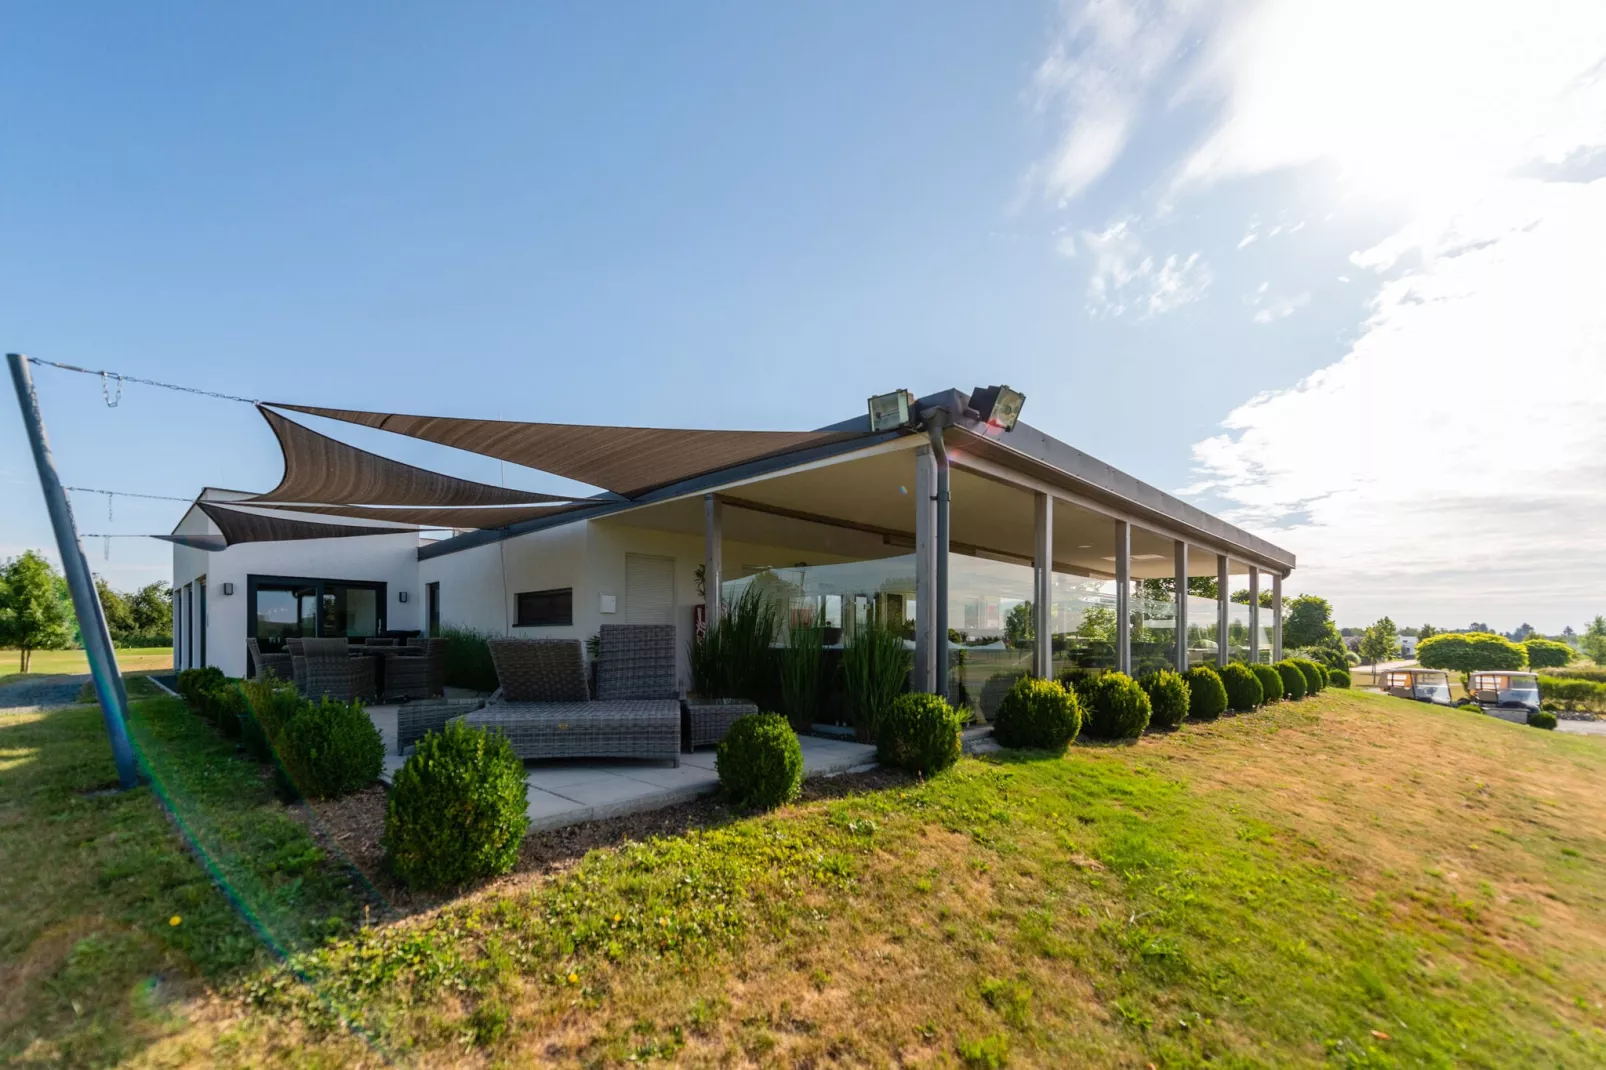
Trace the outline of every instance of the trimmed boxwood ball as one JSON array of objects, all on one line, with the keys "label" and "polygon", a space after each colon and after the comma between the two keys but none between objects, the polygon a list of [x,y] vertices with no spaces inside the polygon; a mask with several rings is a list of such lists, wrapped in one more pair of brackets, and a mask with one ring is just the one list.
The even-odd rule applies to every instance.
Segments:
[{"label": "trimmed boxwood ball", "polygon": [[1527,716],[1527,724],[1534,727],[1553,731],[1557,726],[1557,716],[1552,712],[1541,709],[1537,711],[1530,711]]},{"label": "trimmed boxwood ball", "polygon": [[1188,685],[1181,675],[1171,670],[1156,670],[1143,675],[1138,681],[1150,700],[1151,714],[1149,723],[1151,727],[1170,728],[1176,727],[1187,717],[1190,704],[1190,693]]},{"label": "trimmed boxwood ball", "polygon": [[1008,748],[1063,750],[1075,739],[1082,727],[1084,719],[1083,708],[1075,692],[1054,681],[1022,676],[1005,696],[993,718],[995,741]]},{"label": "trimmed boxwood ball", "polygon": [[798,798],[803,777],[803,757],[799,740],[786,718],[776,713],[759,713],[742,717],[733,723],[717,750],[716,767],[720,783],[728,798],[737,806],[752,809],[771,809]]},{"label": "trimmed boxwood ball", "polygon": [[1238,712],[1249,712],[1261,705],[1264,699],[1263,689],[1255,673],[1246,666],[1238,663],[1230,663],[1216,670],[1226,691],[1229,709]]},{"label": "trimmed boxwood ball", "polygon": [[1350,674],[1345,670],[1332,669],[1328,671],[1328,684],[1332,687],[1348,689],[1352,686]]},{"label": "trimmed boxwood ball", "polygon": [[413,754],[397,773],[388,799],[382,843],[389,868],[412,888],[450,888],[512,870],[528,827],[525,766],[503,734],[452,721],[441,732],[431,732],[418,742]]},{"label": "trimmed boxwood ball", "polygon": [[1056,676],[1056,681],[1068,690],[1078,692],[1080,688],[1098,677],[1099,674],[1091,669],[1073,667],[1064,669]]},{"label": "trimmed boxwood ball", "polygon": [[1275,667],[1261,663],[1255,663],[1247,666],[1254,674],[1261,685],[1263,693],[1263,701],[1268,704],[1281,701],[1284,696],[1284,686],[1282,677]]},{"label": "trimmed boxwood ball", "polygon": [[359,702],[347,703],[325,697],[320,703],[308,704],[283,727],[275,741],[283,773],[301,796],[315,799],[336,798],[364,787],[379,777],[384,766],[384,746],[380,734]]},{"label": "trimmed boxwood ball", "polygon": [[1323,684],[1320,665],[1307,658],[1298,657],[1287,659],[1290,663],[1297,667],[1305,681],[1306,687],[1305,694],[1308,696],[1317,694],[1322,690]]},{"label": "trimmed boxwood ball", "polygon": [[1148,695],[1135,680],[1123,673],[1111,671],[1099,675],[1077,689],[1077,697],[1084,709],[1083,734],[1094,738],[1114,740],[1138,738],[1151,720],[1152,709]]},{"label": "trimmed boxwood ball", "polygon": [[928,776],[950,767],[958,760],[961,752],[961,733],[969,715],[954,710],[942,696],[919,692],[902,694],[896,698],[878,726],[877,761]]},{"label": "trimmed boxwood ball", "polygon": [[1183,676],[1188,685],[1190,696],[1189,716],[1198,720],[1216,720],[1228,707],[1228,696],[1221,678],[1215,670],[1205,665],[1198,665],[1191,668]]},{"label": "trimmed boxwood ball", "polygon": [[1289,700],[1299,700],[1305,697],[1307,688],[1306,677],[1297,665],[1290,660],[1285,659],[1274,666],[1282,678],[1285,695]]}]

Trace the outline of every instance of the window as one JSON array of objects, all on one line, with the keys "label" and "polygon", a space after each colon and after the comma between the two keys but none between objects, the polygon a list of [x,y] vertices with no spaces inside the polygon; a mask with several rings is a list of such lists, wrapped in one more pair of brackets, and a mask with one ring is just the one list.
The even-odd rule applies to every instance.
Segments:
[{"label": "window", "polygon": [[385,630],[384,608],[387,587],[384,583],[325,579],[305,579],[250,575],[247,579],[247,636],[258,640],[264,654],[283,651],[289,638],[334,637],[358,638],[379,635]]},{"label": "window", "polygon": [[430,637],[440,636],[440,583],[436,581],[426,584],[427,634]]},{"label": "window", "polygon": [[516,627],[570,626],[573,622],[573,608],[572,588],[516,593]]}]

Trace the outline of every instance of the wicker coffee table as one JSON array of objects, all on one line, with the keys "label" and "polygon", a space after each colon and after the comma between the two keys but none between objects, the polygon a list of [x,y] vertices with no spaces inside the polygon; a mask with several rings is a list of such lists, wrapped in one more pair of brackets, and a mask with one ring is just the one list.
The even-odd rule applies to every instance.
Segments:
[{"label": "wicker coffee table", "polygon": [[688,698],[682,700],[682,707],[686,714],[689,726],[687,735],[689,748],[694,750],[699,746],[716,744],[722,741],[732,724],[741,717],[758,713],[758,708],[755,703],[741,699],[714,699]]}]

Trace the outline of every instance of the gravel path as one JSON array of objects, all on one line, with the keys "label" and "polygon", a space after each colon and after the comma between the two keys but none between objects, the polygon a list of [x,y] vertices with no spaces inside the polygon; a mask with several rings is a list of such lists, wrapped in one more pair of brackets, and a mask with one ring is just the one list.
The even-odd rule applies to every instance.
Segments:
[{"label": "gravel path", "polygon": [[43,708],[56,707],[73,704],[79,690],[90,678],[88,674],[41,677],[0,685],[0,715],[27,713]]}]

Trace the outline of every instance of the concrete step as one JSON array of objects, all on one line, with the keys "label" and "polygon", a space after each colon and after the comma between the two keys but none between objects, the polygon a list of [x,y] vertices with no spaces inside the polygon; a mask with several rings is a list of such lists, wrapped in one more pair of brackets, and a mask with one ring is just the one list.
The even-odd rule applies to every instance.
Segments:
[{"label": "concrete step", "polygon": [[993,739],[993,728],[989,725],[979,725],[965,729],[962,733],[962,752],[971,755],[978,755],[994,753],[1002,749],[1000,745]]}]

